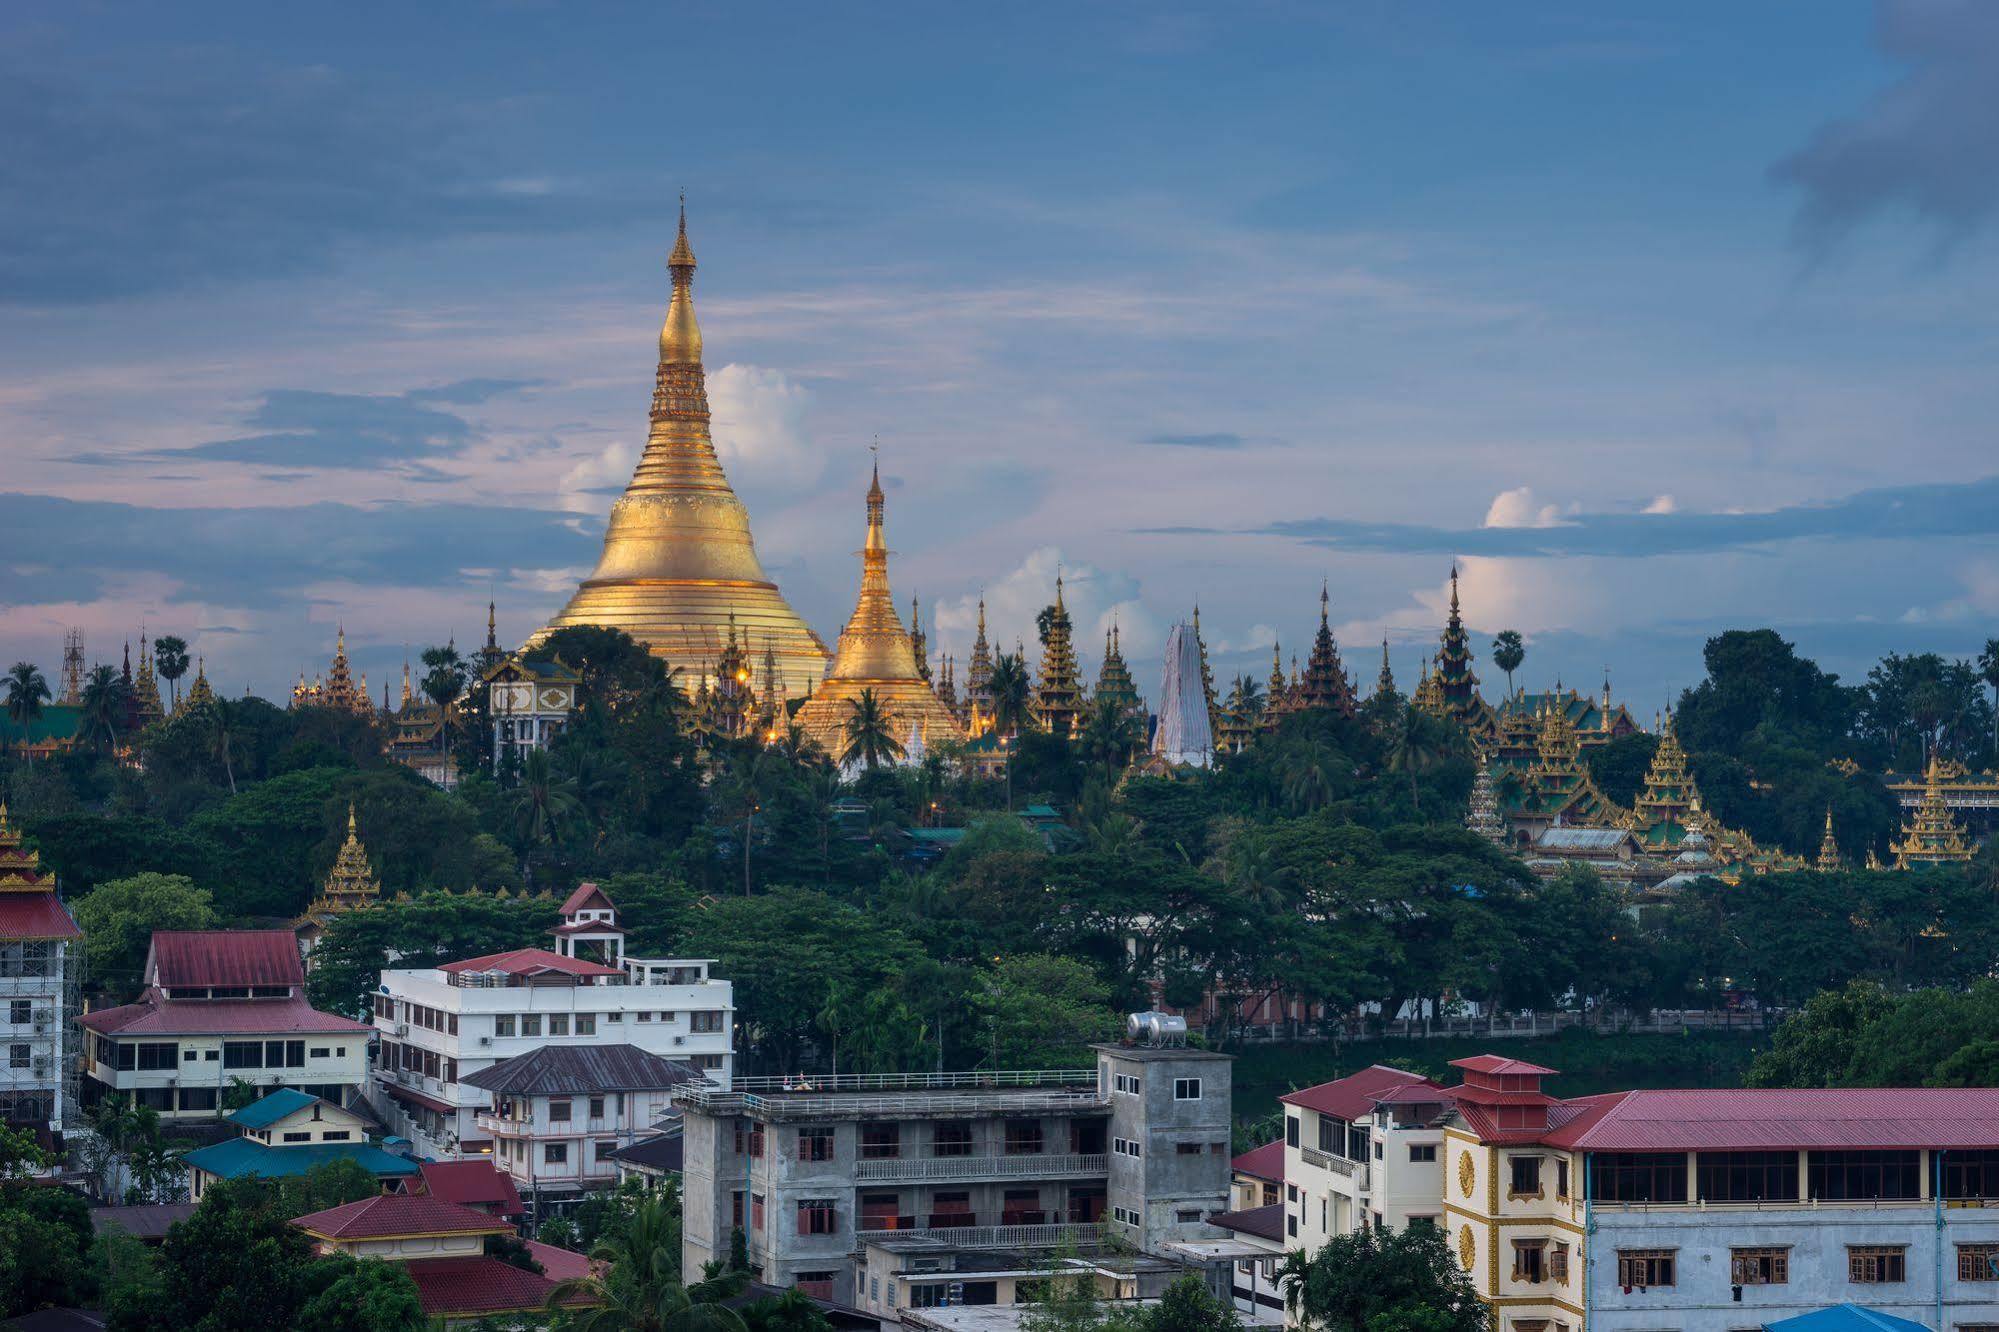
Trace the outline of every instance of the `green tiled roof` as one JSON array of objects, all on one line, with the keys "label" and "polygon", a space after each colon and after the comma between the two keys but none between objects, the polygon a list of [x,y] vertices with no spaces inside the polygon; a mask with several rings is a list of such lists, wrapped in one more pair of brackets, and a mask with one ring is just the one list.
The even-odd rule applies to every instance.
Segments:
[{"label": "green tiled roof", "polygon": [[44,703],[39,715],[22,725],[16,723],[4,709],[0,707],[0,738],[9,743],[35,743],[48,740],[70,740],[75,738],[81,728],[81,707],[76,705],[53,703]]},{"label": "green tiled roof", "polygon": [[224,1179],[252,1178],[275,1179],[302,1176],[318,1166],[340,1159],[353,1159],[377,1177],[417,1175],[419,1167],[413,1162],[366,1143],[318,1143],[273,1147],[240,1137],[186,1153],[183,1163]]}]

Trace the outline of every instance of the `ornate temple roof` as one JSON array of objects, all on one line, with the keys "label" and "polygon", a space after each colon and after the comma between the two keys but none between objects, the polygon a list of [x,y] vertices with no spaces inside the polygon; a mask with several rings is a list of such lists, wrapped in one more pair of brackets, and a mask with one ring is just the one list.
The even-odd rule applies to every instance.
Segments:
[{"label": "ornate temple roof", "polygon": [[1072,622],[1065,604],[1063,579],[1058,571],[1055,587],[1055,600],[1046,620],[1046,628],[1041,639],[1042,655],[1034,696],[1035,714],[1043,727],[1058,734],[1068,734],[1077,724],[1083,705],[1083,690],[1072,641]]},{"label": "ornate temple roof", "polygon": [[1924,794],[1911,819],[1904,824],[1900,840],[1890,846],[1898,869],[1967,862],[1973,857],[1973,849],[1967,839],[1964,827],[1956,819],[1945,798],[1946,773],[1939,760],[1933,756],[1927,768]]}]

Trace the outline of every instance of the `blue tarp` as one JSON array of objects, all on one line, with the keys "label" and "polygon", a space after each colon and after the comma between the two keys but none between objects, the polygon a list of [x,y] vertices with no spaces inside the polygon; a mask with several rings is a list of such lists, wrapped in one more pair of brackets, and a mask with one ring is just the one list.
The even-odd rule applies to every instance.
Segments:
[{"label": "blue tarp", "polygon": [[1931,1332],[1925,1324],[1851,1304],[1842,1304],[1763,1324],[1765,1332]]}]

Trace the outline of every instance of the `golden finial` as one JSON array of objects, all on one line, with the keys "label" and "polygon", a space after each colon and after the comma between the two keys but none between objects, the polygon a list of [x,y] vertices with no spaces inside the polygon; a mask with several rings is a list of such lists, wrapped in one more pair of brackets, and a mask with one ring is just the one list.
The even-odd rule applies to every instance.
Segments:
[{"label": "golden finial", "polygon": [[681,204],[678,238],[668,260],[673,288],[670,304],[661,331],[659,345],[661,363],[669,364],[697,364],[701,361],[702,339],[692,304],[691,285],[696,263],[687,239],[684,195]]},{"label": "golden finial", "polygon": [[682,279],[684,269],[689,276],[697,265],[687,235],[685,197],[684,190],[680,195],[677,239],[669,258],[669,268],[674,271],[676,282]]}]

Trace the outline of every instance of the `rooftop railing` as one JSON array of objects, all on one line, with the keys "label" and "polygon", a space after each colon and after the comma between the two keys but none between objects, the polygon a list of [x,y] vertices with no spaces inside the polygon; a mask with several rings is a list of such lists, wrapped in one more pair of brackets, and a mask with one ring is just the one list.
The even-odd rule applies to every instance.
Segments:
[{"label": "rooftop railing", "polygon": [[1108,1154],[1090,1154],[1028,1154],[989,1156],[862,1160],[855,1163],[856,1182],[916,1182],[996,1179],[1094,1177],[1108,1174]]}]

